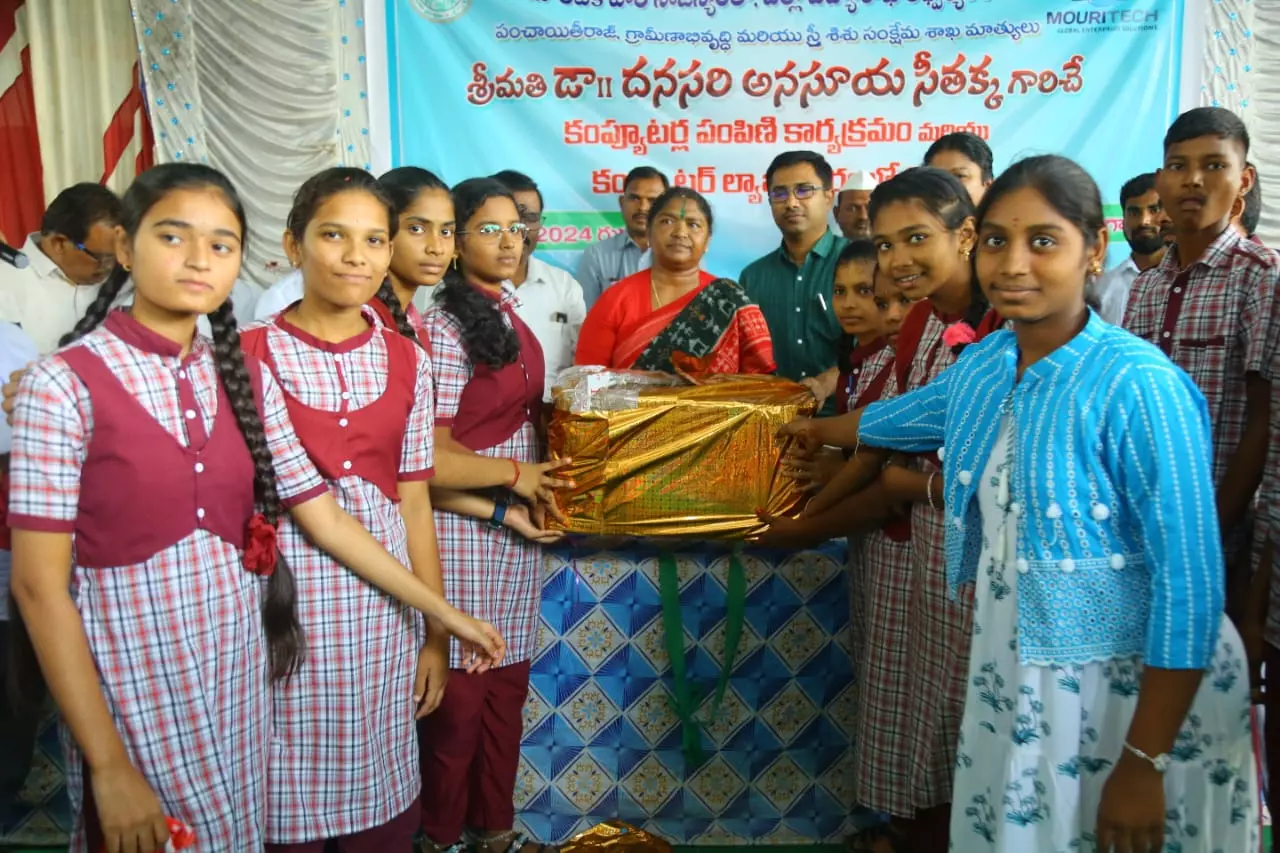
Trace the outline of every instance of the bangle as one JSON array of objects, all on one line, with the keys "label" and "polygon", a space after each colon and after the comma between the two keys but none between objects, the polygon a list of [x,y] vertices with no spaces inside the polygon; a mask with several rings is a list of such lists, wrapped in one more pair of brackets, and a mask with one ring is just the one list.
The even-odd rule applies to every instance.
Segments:
[{"label": "bangle", "polygon": [[1172,760],[1167,753],[1158,755],[1153,757],[1132,745],[1126,740],[1123,744],[1123,748],[1138,758],[1142,759],[1149,763],[1158,773],[1162,774],[1166,772]]},{"label": "bangle", "polygon": [[518,484],[520,479],[521,471],[519,462],[514,459],[511,460],[514,470],[514,475],[512,480],[508,487],[509,488],[514,490]]},{"label": "bangle", "polygon": [[926,494],[928,502],[931,508],[936,510],[937,508],[934,502],[932,491],[932,486],[937,473],[936,471],[930,473],[926,485]]}]

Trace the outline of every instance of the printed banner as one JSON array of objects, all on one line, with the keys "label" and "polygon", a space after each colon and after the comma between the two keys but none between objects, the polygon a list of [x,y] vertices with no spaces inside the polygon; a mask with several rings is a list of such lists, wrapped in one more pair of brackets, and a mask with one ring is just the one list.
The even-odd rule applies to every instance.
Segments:
[{"label": "printed banner", "polygon": [[[764,171],[775,154],[798,147],[823,152],[841,177],[856,169],[874,171],[882,180],[920,161],[931,142],[956,129],[977,133],[994,148],[997,170],[1025,155],[1057,152],[1088,167],[1111,203],[1125,180],[1160,165],[1162,135],[1177,111],[1184,0],[386,0],[393,163],[433,168],[449,183],[511,167],[531,175],[544,191],[546,214],[539,249],[572,270],[583,246],[621,230],[618,202],[625,173],[644,163],[709,196],[716,219],[706,270],[731,277],[780,240],[764,196]],[[1107,211],[1118,242],[1120,208],[1112,202]]]}]

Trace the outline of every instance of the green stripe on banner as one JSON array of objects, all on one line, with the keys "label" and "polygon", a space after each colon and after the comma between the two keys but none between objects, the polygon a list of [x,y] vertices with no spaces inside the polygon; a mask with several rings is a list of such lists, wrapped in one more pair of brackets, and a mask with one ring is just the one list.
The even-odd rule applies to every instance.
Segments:
[{"label": "green stripe on banner", "polygon": [[[695,716],[700,697],[695,696],[686,671],[683,623],[680,606],[678,573],[674,556],[664,552],[659,557],[659,582],[664,634],[670,662],[673,687],[673,707],[682,727],[682,750],[689,766],[701,765],[704,756],[701,746],[702,723]],[[746,580],[737,549],[730,555],[726,604],[724,660],[721,667],[707,720],[713,722],[718,716],[723,696],[736,661],[745,615]]]},{"label": "green stripe on banner", "polygon": [[538,248],[543,250],[564,251],[581,251],[594,242],[611,237],[623,231],[623,221],[621,212],[573,211],[544,212]]}]

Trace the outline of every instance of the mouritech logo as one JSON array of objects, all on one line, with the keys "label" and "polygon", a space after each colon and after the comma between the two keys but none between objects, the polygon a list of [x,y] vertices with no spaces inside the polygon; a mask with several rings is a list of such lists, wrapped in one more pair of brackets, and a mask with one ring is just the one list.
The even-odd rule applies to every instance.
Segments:
[{"label": "mouritech logo", "polygon": [[1134,0],[1072,0],[1078,5],[1065,10],[1046,12],[1046,25],[1062,31],[1074,31],[1103,32],[1115,30],[1125,30],[1132,31],[1158,28],[1158,9],[1117,8],[1129,5]]},{"label": "mouritech logo", "polygon": [[457,19],[463,15],[469,10],[472,0],[409,0],[412,7],[422,16],[435,23],[447,23]]}]

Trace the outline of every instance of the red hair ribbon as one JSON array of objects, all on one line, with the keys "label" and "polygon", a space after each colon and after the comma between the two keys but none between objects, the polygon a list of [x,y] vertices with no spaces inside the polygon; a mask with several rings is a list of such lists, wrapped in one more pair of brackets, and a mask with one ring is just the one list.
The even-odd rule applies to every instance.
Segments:
[{"label": "red hair ribbon", "polygon": [[278,561],[277,537],[277,526],[269,524],[262,513],[256,513],[250,519],[247,526],[247,540],[243,558],[243,566],[251,572],[262,577],[270,577],[274,572]]},{"label": "red hair ribbon", "polygon": [[978,339],[977,334],[971,326],[962,321],[947,326],[942,335],[943,343],[949,347],[971,344]]}]

